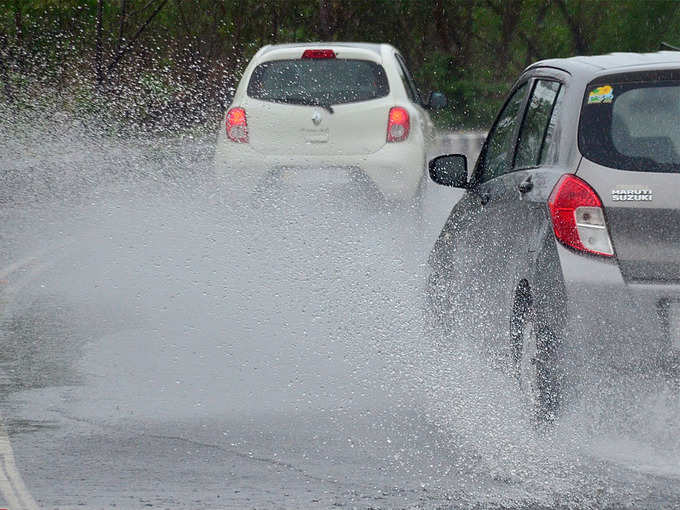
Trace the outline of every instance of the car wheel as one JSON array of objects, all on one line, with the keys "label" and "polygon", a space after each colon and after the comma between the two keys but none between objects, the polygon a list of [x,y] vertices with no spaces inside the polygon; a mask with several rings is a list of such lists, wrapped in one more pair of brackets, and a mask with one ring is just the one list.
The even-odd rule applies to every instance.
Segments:
[{"label": "car wheel", "polygon": [[513,308],[513,318],[511,322],[511,336],[512,368],[522,397],[530,417],[535,425],[544,425],[552,423],[556,420],[559,409],[560,397],[557,357],[558,340],[551,328],[540,320],[527,285],[522,285],[518,290]]}]

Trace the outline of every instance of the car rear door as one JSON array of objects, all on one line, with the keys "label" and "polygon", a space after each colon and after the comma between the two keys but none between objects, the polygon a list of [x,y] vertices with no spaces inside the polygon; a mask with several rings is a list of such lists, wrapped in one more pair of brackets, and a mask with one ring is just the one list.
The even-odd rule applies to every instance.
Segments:
[{"label": "car rear door", "polygon": [[348,58],[340,58],[340,53],[331,57],[304,57],[305,53],[301,48],[295,56],[286,53],[283,58],[263,62],[255,67],[249,79],[246,98],[242,106],[246,111],[250,144],[253,149],[271,155],[358,155],[374,153],[385,145],[388,115],[392,103],[389,98],[389,86],[385,72],[381,64],[360,53],[348,54]]},{"label": "car rear door", "polygon": [[[579,148],[584,156],[578,170],[578,175],[591,185],[598,194],[605,209],[605,218],[616,257],[623,276],[628,282],[651,282],[680,283],[680,148],[680,70],[652,73],[631,73],[627,75],[603,77],[590,84],[583,101],[579,134]],[[602,91],[607,93],[604,101],[598,101]]]},{"label": "car rear door", "polygon": [[605,216],[615,254],[624,279],[631,282],[668,283],[680,284],[680,174],[651,174],[647,172],[628,172],[624,174],[585,160],[580,165],[578,175],[588,182],[599,195],[605,209]]},{"label": "car rear door", "polygon": [[[480,158],[477,170],[485,180],[478,188],[482,200],[486,201],[484,217],[478,241],[485,249],[481,255],[482,264],[479,273],[483,283],[485,302],[481,304],[486,316],[485,320],[490,326],[486,337],[495,342],[491,347],[504,355],[509,347],[510,322],[515,293],[520,280],[529,278],[542,230],[549,227],[545,212],[547,196],[558,175],[565,173],[554,167],[557,157],[555,138],[563,90],[563,83],[553,76],[527,75],[518,89],[521,98],[514,102],[517,112],[505,128],[508,132],[503,151],[494,148],[496,142],[492,139]],[[560,75],[554,69],[552,75]],[[490,136],[499,136],[494,132]],[[491,169],[488,175],[482,175]]]},{"label": "car rear door", "polygon": [[[479,305],[485,316],[484,320],[488,329],[484,337],[490,344],[486,347],[504,360],[511,345],[509,338],[514,294],[523,271],[526,266],[533,233],[545,222],[544,206],[528,199],[520,190],[523,186],[532,186],[532,169],[537,166],[538,157],[529,156],[528,152],[539,154],[542,140],[528,137],[529,125],[545,124],[540,131],[545,132],[548,119],[535,119],[537,96],[548,94],[542,82],[525,75],[506,108],[513,109],[512,115],[501,115],[481,155],[476,171],[475,180],[480,180],[477,190],[483,204],[484,216],[476,242],[483,246],[484,252],[480,254],[478,274],[485,298]],[[501,145],[497,140],[501,132],[506,132]],[[524,161],[520,166],[516,165],[516,161]],[[550,99],[554,101],[555,91]]]},{"label": "car rear door", "polygon": [[391,104],[384,99],[340,105],[332,105],[333,114],[323,107],[294,105],[261,101],[249,99],[245,107],[247,113],[250,144],[253,149],[264,154],[273,155],[368,155],[376,152],[386,144],[386,131],[389,112]]},{"label": "car rear door", "polygon": [[508,267],[510,279],[515,287],[521,278],[531,281],[531,275],[535,269],[534,261],[542,241],[551,229],[551,225],[546,215],[546,203],[555,184],[562,175],[573,170],[559,166],[558,161],[559,152],[558,145],[566,86],[566,74],[552,69],[548,76],[540,72],[533,77],[530,85],[531,94],[522,120],[511,170],[503,178],[507,193],[500,221],[514,225],[514,234],[509,241],[509,247],[515,255]]},{"label": "car rear door", "polygon": [[493,344],[500,332],[499,323],[504,304],[499,291],[505,284],[506,267],[512,255],[509,242],[517,227],[503,215],[509,192],[504,178],[512,162],[517,134],[529,87],[525,80],[514,88],[490,131],[476,165],[469,189],[455,206],[436,244],[431,263],[437,269],[449,268],[450,278],[455,280],[454,287],[460,295],[449,299],[460,299],[462,295],[466,301],[458,306],[473,313],[472,321],[480,338]]}]

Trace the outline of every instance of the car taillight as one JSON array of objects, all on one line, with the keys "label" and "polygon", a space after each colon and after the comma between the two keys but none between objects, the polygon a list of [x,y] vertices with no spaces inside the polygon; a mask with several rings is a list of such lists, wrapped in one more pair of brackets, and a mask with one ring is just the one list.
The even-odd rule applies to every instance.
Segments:
[{"label": "car taillight", "polygon": [[226,117],[226,130],[228,138],[234,142],[241,143],[249,143],[247,126],[246,113],[244,109],[236,106],[228,111]]},{"label": "car taillight", "polygon": [[410,120],[408,112],[403,107],[392,107],[389,112],[387,131],[387,142],[399,142],[403,141],[408,137],[410,128]]},{"label": "car taillight", "polygon": [[572,174],[567,174],[562,176],[552,191],[548,203],[556,238],[564,244],[577,250],[604,256],[613,256],[614,252],[608,233],[601,201],[597,194],[586,182]]},{"label": "car taillight", "polygon": [[337,57],[334,51],[330,49],[309,49],[304,51],[301,58],[304,59],[333,59]]}]

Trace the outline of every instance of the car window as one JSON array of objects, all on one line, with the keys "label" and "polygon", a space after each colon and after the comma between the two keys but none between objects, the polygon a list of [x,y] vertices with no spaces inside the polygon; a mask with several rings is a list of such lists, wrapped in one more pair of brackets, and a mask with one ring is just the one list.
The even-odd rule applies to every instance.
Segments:
[{"label": "car window", "polygon": [[400,74],[410,100],[420,104],[421,100],[415,81],[412,76],[402,56],[398,54],[395,54]]},{"label": "car window", "polygon": [[521,127],[515,159],[514,168],[525,168],[537,166],[539,162],[549,125],[560,87],[560,83],[555,81],[537,80],[534,85],[531,97]]},{"label": "car window", "polygon": [[661,80],[655,76],[627,82],[618,82],[614,75],[604,84],[602,79],[588,86],[583,102],[579,127],[579,148],[586,158],[602,165],[622,170],[678,173],[680,168],[680,82],[673,80]]},{"label": "car window", "polygon": [[398,72],[402,82],[408,98],[411,101],[415,101],[414,93],[409,83],[404,70],[400,63],[399,63],[397,59],[397,66]]},{"label": "car window", "polygon": [[477,182],[483,182],[492,179],[504,173],[507,168],[509,155],[512,150],[514,136],[518,122],[518,118],[527,90],[526,82],[518,88],[509,99],[488,136],[485,150],[480,160],[480,165],[477,172]]},{"label": "car window", "polygon": [[563,110],[563,100],[565,92],[565,86],[561,85],[555,101],[550,119],[541,150],[539,161],[539,165],[556,163],[558,152],[559,124]]},{"label": "car window", "polygon": [[314,104],[338,104],[365,101],[386,96],[389,92],[389,88],[383,67],[377,63],[364,60],[342,59],[299,59],[297,60],[279,60],[264,62],[255,68],[248,84],[247,93],[250,98],[276,102],[300,102]]}]

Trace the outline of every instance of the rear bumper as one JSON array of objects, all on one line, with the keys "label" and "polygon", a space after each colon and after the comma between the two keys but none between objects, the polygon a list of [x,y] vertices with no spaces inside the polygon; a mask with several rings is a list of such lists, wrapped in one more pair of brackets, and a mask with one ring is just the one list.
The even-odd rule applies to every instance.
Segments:
[{"label": "rear bumper", "polygon": [[425,150],[415,143],[388,143],[374,153],[362,155],[270,155],[259,153],[246,144],[233,143],[221,137],[217,145],[215,156],[215,167],[217,175],[232,189],[253,190],[261,184],[273,169],[284,167],[319,168],[343,167],[360,169],[370,180],[385,198],[391,200],[409,200],[415,196],[424,174]]},{"label": "rear bumper", "polygon": [[563,275],[566,302],[565,349],[574,351],[569,357],[588,363],[593,362],[619,368],[637,368],[646,369],[676,363],[680,356],[680,352],[671,345],[668,320],[668,302],[680,300],[680,285],[655,283],[627,283],[623,278],[617,262],[613,260],[578,254],[558,244],[557,250]]}]

